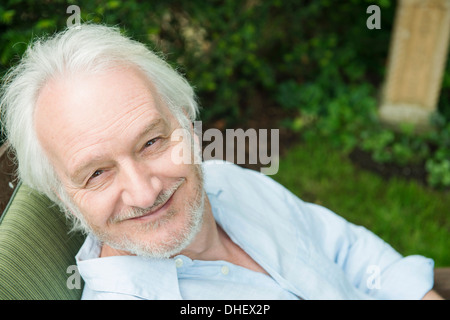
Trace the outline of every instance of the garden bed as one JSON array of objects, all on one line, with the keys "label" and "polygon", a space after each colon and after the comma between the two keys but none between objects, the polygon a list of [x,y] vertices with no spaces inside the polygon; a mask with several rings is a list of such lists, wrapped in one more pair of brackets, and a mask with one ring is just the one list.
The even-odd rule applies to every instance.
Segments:
[{"label": "garden bed", "polygon": [[17,182],[14,177],[15,167],[7,150],[6,145],[2,145],[0,148],[0,215],[1,215],[9,200],[13,192]]},{"label": "garden bed", "polygon": [[425,163],[416,164],[412,164],[401,166],[397,164],[391,163],[380,163],[373,160],[371,154],[368,152],[364,151],[359,148],[356,148],[350,152],[349,157],[350,159],[357,167],[374,172],[386,179],[389,179],[393,177],[400,177],[409,180],[414,180],[418,182],[423,185],[427,185],[427,173],[425,167]]}]

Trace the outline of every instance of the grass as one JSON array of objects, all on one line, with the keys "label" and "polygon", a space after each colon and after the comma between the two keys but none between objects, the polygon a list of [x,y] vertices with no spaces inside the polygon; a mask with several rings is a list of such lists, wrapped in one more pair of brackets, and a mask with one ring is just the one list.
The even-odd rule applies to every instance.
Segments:
[{"label": "grass", "polygon": [[305,201],[317,203],[326,207],[353,223],[365,226],[391,245],[403,255],[420,254],[434,259],[436,267],[450,266],[450,192],[432,190],[413,181],[409,181],[399,178],[385,180],[376,174],[358,168],[350,161],[345,153],[330,146],[325,139],[316,138],[302,143],[291,150],[281,159],[278,173],[273,178],[281,183]]}]

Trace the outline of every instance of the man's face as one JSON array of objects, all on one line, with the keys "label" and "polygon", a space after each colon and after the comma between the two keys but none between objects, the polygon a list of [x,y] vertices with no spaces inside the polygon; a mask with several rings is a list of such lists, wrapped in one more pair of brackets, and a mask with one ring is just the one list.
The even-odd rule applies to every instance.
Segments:
[{"label": "man's face", "polygon": [[146,254],[152,256],[166,256],[175,254],[186,246],[199,229],[203,211],[203,189],[201,171],[197,164],[175,164],[172,158],[172,151],[176,144],[185,142],[171,141],[171,134],[180,125],[159,99],[152,84],[139,72],[131,68],[116,68],[99,75],[80,74],[63,79],[54,79],[45,86],[39,97],[35,115],[35,126],[39,140],[55,169],[65,189],[94,234],[112,247],[138,254]]}]

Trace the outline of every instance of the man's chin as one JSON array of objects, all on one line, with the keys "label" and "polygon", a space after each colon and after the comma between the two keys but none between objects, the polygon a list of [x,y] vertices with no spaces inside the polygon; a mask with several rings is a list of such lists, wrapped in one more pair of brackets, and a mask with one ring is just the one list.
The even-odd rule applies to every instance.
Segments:
[{"label": "man's chin", "polygon": [[103,243],[102,250],[102,256],[121,255],[135,255],[149,258],[166,259],[178,254],[187,247],[195,236],[194,234],[187,237],[175,239],[173,238],[168,241],[161,240],[159,241],[138,241],[124,237],[119,240],[113,240],[109,239],[105,241],[101,239],[98,239]]}]

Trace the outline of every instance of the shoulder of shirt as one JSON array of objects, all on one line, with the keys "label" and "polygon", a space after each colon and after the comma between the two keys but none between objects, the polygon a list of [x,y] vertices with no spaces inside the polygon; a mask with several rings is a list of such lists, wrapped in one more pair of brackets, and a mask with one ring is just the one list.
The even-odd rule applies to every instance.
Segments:
[{"label": "shoulder of shirt", "polygon": [[319,228],[331,221],[345,224],[347,221],[331,210],[321,205],[305,201],[278,182],[271,177],[257,171],[241,167],[235,164],[221,160],[210,160],[203,163],[204,173],[205,189],[208,194],[212,194],[233,202],[241,205],[250,203],[255,207],[267,208],[268,205],[275,205],[278,210],[278,216],[283,212],[289,214],[295,212],[295,217],[304,219],[302,223]]},{"label": "shoulder of shirt", "polygon": [[274,192],[281,196],[288,191],[286,188],[268,176],[258,171],[241,167],[233,163],[222,160],[206,160],[202,164],[204,175],[205,189],[208,194],[213,194],[218,195],[222,192],[237,192],[241,193],[246,191],[269,192]]}]

